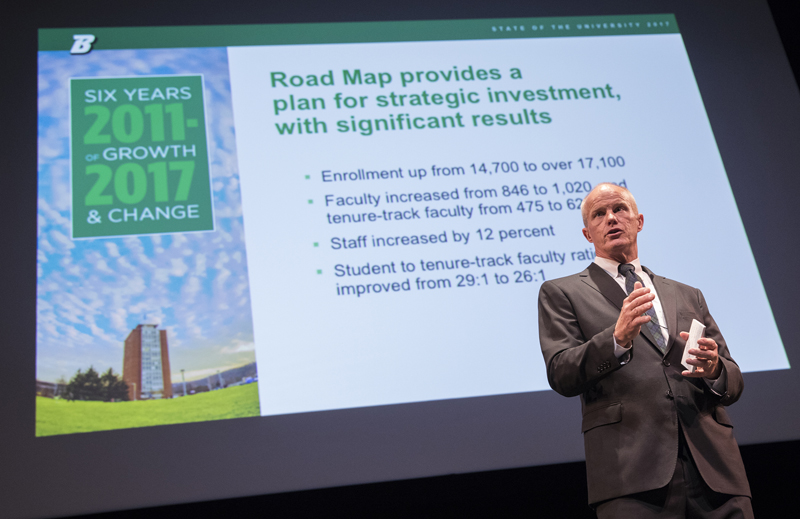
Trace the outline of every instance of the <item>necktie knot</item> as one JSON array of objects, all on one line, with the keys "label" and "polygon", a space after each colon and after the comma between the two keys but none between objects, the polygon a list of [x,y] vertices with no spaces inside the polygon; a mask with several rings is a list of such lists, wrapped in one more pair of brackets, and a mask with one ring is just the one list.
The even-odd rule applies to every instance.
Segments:
[{"label": "necktie knot", "polygon": [[620,264],[618,267],[618,272],[624,276],[624,277],[628,277],[630,274],[635,272],[635,267],[631,264],[626,263],[624,264]]}]

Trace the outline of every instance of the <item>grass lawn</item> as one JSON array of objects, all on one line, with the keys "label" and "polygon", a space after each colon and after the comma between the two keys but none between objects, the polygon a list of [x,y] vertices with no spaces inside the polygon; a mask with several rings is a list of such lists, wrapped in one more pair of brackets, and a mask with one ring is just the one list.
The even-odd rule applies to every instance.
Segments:
[{"label": "grass lawn", "polygon": [[74,401],[58,400],[42,397],[36,397],[36,436],[43,436],[171,424],[256,416],[260,415],[259,407],[258,384],[252,383],[173,399],[110,403],[94,401]]}]

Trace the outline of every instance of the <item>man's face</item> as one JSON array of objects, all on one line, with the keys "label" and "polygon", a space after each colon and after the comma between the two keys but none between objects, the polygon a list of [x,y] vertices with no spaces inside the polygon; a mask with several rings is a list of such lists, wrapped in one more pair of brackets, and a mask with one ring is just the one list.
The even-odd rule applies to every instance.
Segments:
[{"label": "man's face", "polygon": [[643,216],[637,212],[627,191],[615,186],[603,186],[590,194],[584,201],[588,208],[586,226],[583,230],[584,235],[589,242],[594,244],[597,256],[614,260],[624,264],[638,257],[637,234],[643,227]]}]

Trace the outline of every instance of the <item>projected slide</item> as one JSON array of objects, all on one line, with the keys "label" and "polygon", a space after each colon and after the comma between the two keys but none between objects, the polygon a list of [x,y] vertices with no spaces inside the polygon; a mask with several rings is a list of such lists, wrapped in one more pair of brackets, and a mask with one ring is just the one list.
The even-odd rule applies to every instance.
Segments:
[{"label": "projected slide", "polygon": [[549,390],[538,342],[536,299],[541,282],[581,271],[594,259],[593,247],[582,238],[580,208],[586,193],[600,181],[626,185],[635,195],[646,223],[640,238],[643,265],[702,289],[734,355],[744,371],[784,369],[788,364],[674,16],[651,16],[226,27],[41,31],[39,64],[39,280],[37,354],[37,436],[249,416],[293,413]]},{"label": "projected slide", "polygon": [[67,52],[42,52],[39,59],[39,274],[37,308],[37,436],[259,415],[258,383],[249,287],[226,50],[214,49],[108,50],[75,56]]}]

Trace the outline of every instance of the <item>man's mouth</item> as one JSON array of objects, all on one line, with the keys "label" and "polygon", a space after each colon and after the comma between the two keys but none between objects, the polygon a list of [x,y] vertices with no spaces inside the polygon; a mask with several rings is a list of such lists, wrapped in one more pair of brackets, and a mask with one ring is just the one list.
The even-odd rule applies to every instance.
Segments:
[{"label": "man's mouth", "polygon": [[620,229],[612,229],[607,233],[607,237],[614,238],[615,238],[623,233],[624,232]]}]

